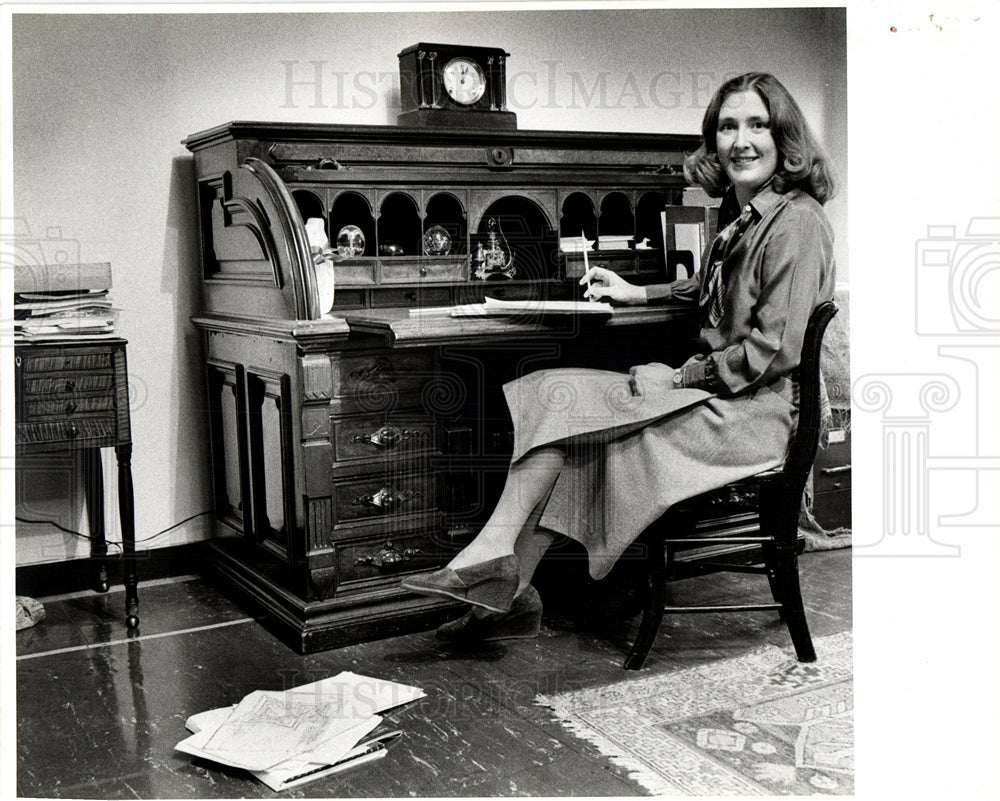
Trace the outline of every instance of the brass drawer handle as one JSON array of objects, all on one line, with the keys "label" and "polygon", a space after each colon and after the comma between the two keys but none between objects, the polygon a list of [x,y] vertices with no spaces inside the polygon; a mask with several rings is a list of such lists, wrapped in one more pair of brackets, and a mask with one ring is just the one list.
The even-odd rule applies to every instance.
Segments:
[{"label": "brass drawer handle", "polygon": [[352,443],[366,443],[388,449],[394,448],[402,442],[412,439],[419,439],[426,437],[427,433],[423,431],[405,429],[401,429],[391,424],[386,424],[370,434],[361,434],[353,436]]},{"label": "brass drawer handle", "polygon": [[71,392],[75,391],[76,387],[76,382],[72,380],[67,380],[65,384],[65,392]]},{"label": "brass drawer handle", "polygon": [[67,431],[69,438],[74,439],[80,434],[80,430],[76,424],[72,424],[68,427]]},{"label": "brass drawer handle", "polygon": [[78,407],[76,403],[71,401],[66,404],[65,409],[66,414],[68,415],[72,414],[76,411]]},{"label": "brass drawer handle", "polygon": [[396,506],[421,497],[422,492],[411,490],[399,491],[390,486],[383,486],[375,494],[357,496],[353,501],[354,505],[369,505],[388,510]]},{"label": "brass drawer handle", "polygon": [[360,557],[355,560],[355,565],[373,566],[382,569],[397,569],[402,565],[423,552],[418,548],[410,548],[400,551],[388,540],[381,550],[376,553]]}]

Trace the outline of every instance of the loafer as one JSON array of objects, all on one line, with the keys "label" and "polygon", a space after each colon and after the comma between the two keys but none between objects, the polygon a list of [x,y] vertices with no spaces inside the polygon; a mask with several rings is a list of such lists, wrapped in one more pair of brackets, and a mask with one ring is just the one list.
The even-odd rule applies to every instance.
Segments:
[{"label": "loafer", "polygon": [[524,592],[515,597],[508,612],[504,614],[471,610],[462,617],[443,625],[437,629],[436,636],[440,639],[456,642],[490,642],[503,640],[536,638],[539,633],[542,614],[542,603],[538,593],[533,586],[529,585]]},{"label": "loafer", "polygon": [[511,554],[455,570],[446,567],[432,573],[408,577],[401,582],[401,588],[420,594],[446,597],[465,602],[498,613],[505,613],[510,610],[519,582],[519,564],[515,555]]}]

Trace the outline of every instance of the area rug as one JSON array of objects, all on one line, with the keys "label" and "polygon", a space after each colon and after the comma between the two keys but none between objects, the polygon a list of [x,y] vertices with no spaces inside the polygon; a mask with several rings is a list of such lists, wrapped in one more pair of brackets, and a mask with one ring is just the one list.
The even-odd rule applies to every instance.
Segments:
[{"label": "area rug", "polygon": [[638,674],[624,681],[601,687],[536,698],[538,704],[552,708],[557,719],[574,734],[597,747],[601,753],[628,770],[631,777],[653,795],[853,795],[853,665],[851,636],[849,632],[813,640],[819,659],[813,663],[799,663],[791,650],[770,646],[742,656],[695,667],[649,675]]}]

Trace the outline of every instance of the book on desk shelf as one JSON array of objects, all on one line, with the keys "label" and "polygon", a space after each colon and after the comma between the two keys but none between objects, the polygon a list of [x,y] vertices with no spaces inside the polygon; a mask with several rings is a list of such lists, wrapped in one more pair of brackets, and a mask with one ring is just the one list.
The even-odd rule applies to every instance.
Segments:
[{"label": "book on desk shelf", "polygon": [[114,336],[115,324],[119,313],[110,300],[111,274],[109,263],[68,265],[14,265],[14,325],[15,341],[34,341],[100,339]]}]

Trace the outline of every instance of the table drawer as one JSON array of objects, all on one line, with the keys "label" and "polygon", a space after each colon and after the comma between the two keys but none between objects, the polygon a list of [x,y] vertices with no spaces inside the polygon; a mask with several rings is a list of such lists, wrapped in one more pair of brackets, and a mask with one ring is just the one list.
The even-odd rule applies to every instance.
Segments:
[{"label": "table drawer", "polygon": [[431,569],[444,565],[453,554],[445,547],[441,538],[434,535],[436,530],[420,531],[387,535],[370,535],[364,538],[340,540],[335,545],[335,559],[340,589],[364,583],[395,583],[397,575]]},{"label": "table drawer", "polygon": [[72,396],[80,393],[101,391],[111,389],[114,384],[113,373],[90,373],[83,375],[66,375],[25,378],[23,382],[24,397],[40,395],[59,395]]},{"label": "table drawer", "polygon": [[24,409],[25,413],[25,419],[30,421],[45,418],[57,418],[52,422],[57,422],[61,419],[71,419],[80,415],[103,411],[112,411],[115,407],[115,400],[112,394],[84,396],[75,395],[71,397],[60,398],[44,397],[26,397]]},{"label": "table drawer", "polygon": [[60,443],[77,446],[91,446],[96,447],[100,444],[115,444],[114,439],[116,435],[116,416],[111,414],[69,420],[59,421],[17,423],[15,435],[17,445]]},{"label": "table drawer", "polygon": [[391,477],[382,475],[370,476],[363,479],[336,483],[334,488],[335,506],[338,524],[430,510],[437,507],[437,486],[436,477],[432,472],[412,475]]},{"label": "table drawer", "polygon": [[[21,356],[23,373],[27,373],[110,370],[112,366],[112,353],[110,352],[74,354],[68,353],[40,355],[32,355],[28,354]],[[66,380],[63,375],[59,379]]]},{"label": "table drawer", "polygon": [[436,424],[433,418],[397,416],[388,418],[380,416],[333,418],[331,425],[332,432],[331,436],[335,462],[367,460],[397,459],[401,455],[437,452],[439,447]]}]

